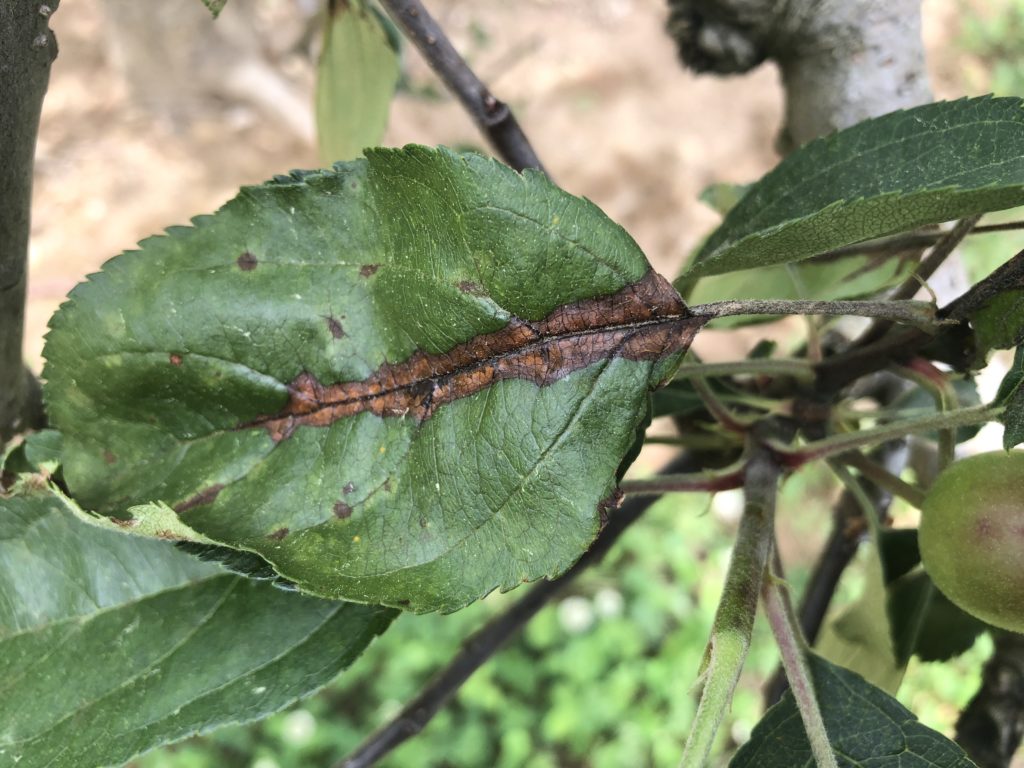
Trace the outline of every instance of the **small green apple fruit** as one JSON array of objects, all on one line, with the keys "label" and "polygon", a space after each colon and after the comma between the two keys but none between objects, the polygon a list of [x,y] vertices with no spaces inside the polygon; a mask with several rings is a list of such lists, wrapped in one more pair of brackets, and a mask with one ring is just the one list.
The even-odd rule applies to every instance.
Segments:
[{"label": "small green apple fruit", "polygon": [[924,567],[940,591],[963,610],[993,625],[1017,632],[1024,632],[1024,451],[1006,453],[1001,451],[972,456],[954,463],[939,475],[924,501],[919,532],[919,546]]}]

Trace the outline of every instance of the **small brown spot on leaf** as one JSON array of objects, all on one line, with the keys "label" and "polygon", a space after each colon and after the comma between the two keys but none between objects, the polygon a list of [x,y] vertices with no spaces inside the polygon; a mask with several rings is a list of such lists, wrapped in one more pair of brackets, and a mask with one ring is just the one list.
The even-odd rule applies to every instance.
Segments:
[{"label": "small brown spot on leaf", "polygon": [[339,339],[345,336],[346,334],[341,323],[337,319],[332,316],[325,316],[324,318],[334,339]]},{"label": "small brown spot on leaf", "polygon": [[611,512],[621,507],[624,497],[624,492],[617,486],[610,496],[604,499],[598,503],[599,522],[602,529],[607,523]]},{"label": "small brown spot on leaf", "polygon": [[192,497],[174,506],[176,512],[181,513],[206,504],[212,503],[224,487],[224,484],[215,484],[197,493]]},{"label": "small brown spot on leaf", "polygon": [[254,270],[258,264],[257,258],[249,250],[245,251],[237,258],[236,262],[239,268],[244,271],[249,271]]},{"label": "small brown spot on leaf", "polygon": [[123,528],[131,528],[136,525],[136,521],[132,518],[123,518],[113,517],[109,519],[116,525]]},{"label": "small brown spot on leaf", "polygon": [[333,507],[333,512],[336,517],[340,519],[347,519],[351,516],[353,511],[351,506],[342,501],[337,501]]},{"label": "small brown spot on leaf", "polygon": [[115,463],[117,459],[115,455],[109,450],[104,450],[103,455],[103,459],[106,464],[110,465]]},{"label": "small brown spot on leaf", "polygon": [[430,525],[425,517],[420,517],[419,519],[419,523],[420,527],[425,529]]},{"label": "small brown spot on leaf", "polygon": [[169,360],[170,364],[177,367],[181,365],[183,360],[181,355],[174,353],[170,353]]},{"label": "small brown spot on leaf", "polygon": [[178,541],[179,537],[171,531],[167,530],[160,530],[155,533],[155,537],[163,540],[174,541]]},{"label": "small brown spot on leaf", "polygon": [[389,492],[391,491],[391,487],[390,478],[389,478],[387,479],[386,479],[382,486],[382,487],[385,492]]},{"label": "small brown spot on leaf", "polygon": [[289,532],[289,528],[283,527],[279,529],[268,535],[269,539],[277,540],[281,540],[287,536]]},{"label": "small brown spot on leaf", "polygon": [[362,277],[369,277],[376,273],[379,268],[379,264],[369,264],[361,266],[359,272]]},{"label": "small brown spot on leaf", "polygon": [[342,489],[343,493],[347,494],[351,494],[355,490],[355,486],[353,482],[348,482]]},{"label": "small brown spot on leaf", "polygon": [[458,284],[458,288],[461,292],[477,296],[484,295],[483,287],[471,281],[463,281]]}]

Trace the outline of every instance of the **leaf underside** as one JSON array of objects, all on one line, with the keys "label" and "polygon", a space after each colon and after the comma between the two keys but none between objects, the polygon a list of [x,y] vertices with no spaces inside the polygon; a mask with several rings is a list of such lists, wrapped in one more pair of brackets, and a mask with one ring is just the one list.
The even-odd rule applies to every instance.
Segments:
[{"label": "leaf underside", "polygon": [[318,138],[321,158],[325,163],[355,158],[366,147],[378,144],[387,126],[390,104],[399,76],[398,55],[379,16],[363,2],[336,3],[325,21],[323,49],[318,63],[315,101]]},{"label": "leaf underside", "polygon": [[1024,204],[1024,110],[1020,99],[983,97],[931,104],[878,117],[812,142],[797,150],[748,190],[706,242],[681,280],[797,261],[842,246],[927,225]]},{"label": "leaf underside", "polygon": [[997,404],[1004,406],[1006,411],[999,417],[1004,426],[1003,448],[1009,450],[1024,442],[1024,345],[1017,348],[1010,368],[1000,386],[996,399]]},{"label": "leaf underside", "polygon": [[44,489],[0,501],[0,615],[0,766],[63,768],[119,764],[144,751],[224,724],[259,719],[320,688],[349,665],[394,616],[392,610],[305,597],[233,575],[178,551],[173,544],[98,528],[78,518],[66,500]]},{"label": "leaf underside", "polygon": [[[892,697],[871,685],[858,675],[810,654],[808,659],[825,725],[840,768],[975,768],[961,748],[945,737],[921,724],[913,714]],[[770,709],[755,727],[749,740],[730,762],[730,768],[813,768],[815,763],[797,707],[791,693],[787,692],[782,700]]]},{"label": "leaf underside", "polygon": [[218,213],[144,242],[141,251],[118,256],[78,288],[53,319],[47,342],[46,395],[52,423],[64,433],[64,473],[71,492],[85,506],[113,515],[145,502],[163,501],[201,538],[261,555],[285,578],[314,595],[417,609],[453,611],[490,591],[565,571],[597,535],[600,502],[613,492],[618,469],[646,412],[648,391],[672,374],[699,324],[624,231],[588,202],[562,192],[537,173],[522,175],[484,157],[411,147],[368,152],[369,158],[244,189]]}]

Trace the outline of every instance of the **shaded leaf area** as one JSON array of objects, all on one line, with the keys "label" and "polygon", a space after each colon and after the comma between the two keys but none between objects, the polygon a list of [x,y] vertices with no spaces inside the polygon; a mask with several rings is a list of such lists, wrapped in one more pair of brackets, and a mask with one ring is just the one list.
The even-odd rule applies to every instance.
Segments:
[{"label": "shaded leaf area", "polygon": [[171,506],[194,537],[261,555],[286,579],[315,595],[423,610],[455,610],[492,590],[563,572],[581,555],[599,530],[599,504],[614,492],[615,477],[647,412],[648,391],[673,373],[698,325],[668,283],[655,274],[631,238],[589,202],[563,193],[538,173],[520,174],[478,155],[411,147],[368,152],[368,158],[246,189],[217,214],[143,243],[142,251],[117,257],[77,289],[52,320],[45,353],[49,414],[64,434],[64,472],[71,491],[84,505],[114,515],[149,501]]},{"label": "shaded leaf area", "polygon": [[988,629],[987,624],[965,612],[947,599],[935,586],[931,579],[923,569],[918,569],[899,578],[888,587],[887,608],[892,628],[893,643],[899,663],[905,665],[914,654],[924,661],[944,661],[959,655],[970,649],[979,635]]},{"label": "shaded leaf area", "polygon": [[831,249],[873,238],[970,215],[1024,204],[1024,113],[1019,99],[983,97],[931,104],[875,118],[808,144],[787,157],[779,166],[751,187],[698,253],[683,279],[798,261]]},{"label": "shaded leaf area", "polygon": [[1005,290],[992,298],[988,303],[971,316],[971,323],[976,333],[978,350],[981,354],[994,349],[1009,349],[1024,343],[1024,287]]},{"label": "shaded leaf area", "polygon": [[1002,381],[996,397],[996,403],[1006,407],[1000,419],[1004,426],[1003,446],[1007,451],[1024,442],[1024,347],[1018,347],[1016,351],[1009,371]]},{"label": "shaded leaf area", "polygon": [[[892,697],[871,685],[855,674],[811,654],[808,659],[826,727],[840,768],[971,768],[975,766],[957,745],[937,732],[922,725],[913,714]],[[815,764],[799,713],[791,694],[787,692],[781,701],[770,709],[754,729],[750,741],[741,748],[730,763],[730,768],[812,768]]]},{"label": "shaded leaf area", "polygon": [[399,76],[399,61],[395,41],[390,38],[384,21],[368,3],[353,1],[331,3],[324,24],[323,47],[318,64],[315,99],[316,117],[321,158],[326,163],[355,158],[366,147],[378,144],[387,126],[390,104]]},{"label": "shaded leaf area", "polygon": [[0,766],[68,768],[122,763],[145,750],[229,723],[259,719],[320,688],[351,663],[395,615],[392,610],[308,598],[228,574],[179,551],[173,545],[94,527],[83,519],[86,514],[51,491],[40,489],[0,501],[0,652]]}]

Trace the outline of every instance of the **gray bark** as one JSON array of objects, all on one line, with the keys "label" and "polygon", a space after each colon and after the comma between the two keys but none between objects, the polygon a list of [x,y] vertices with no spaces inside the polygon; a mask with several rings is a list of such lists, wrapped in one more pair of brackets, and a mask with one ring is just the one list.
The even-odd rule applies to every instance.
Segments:
[{"label": "gray bark", "polygon": [[0,6],[0,159],[0,312],[0,443],[40,419],[41,414],[37,388],[23,364],[22,351],[34,152],[43,99],[48,85],[50,68],[57,54],[56,40],[47,22],[60,0],[5,0]]},{"label": "gray bark", "polygon": [[779,150],[785,152],[811,139],[877,115],[931,101],[921,34],[920,0],[669,0],[671,11],[669,31],[678,44],[681,59],[692,69],[723,74],[745,72],[768,58],[778,62],[786,92],[786,120],[779,137]]}]

